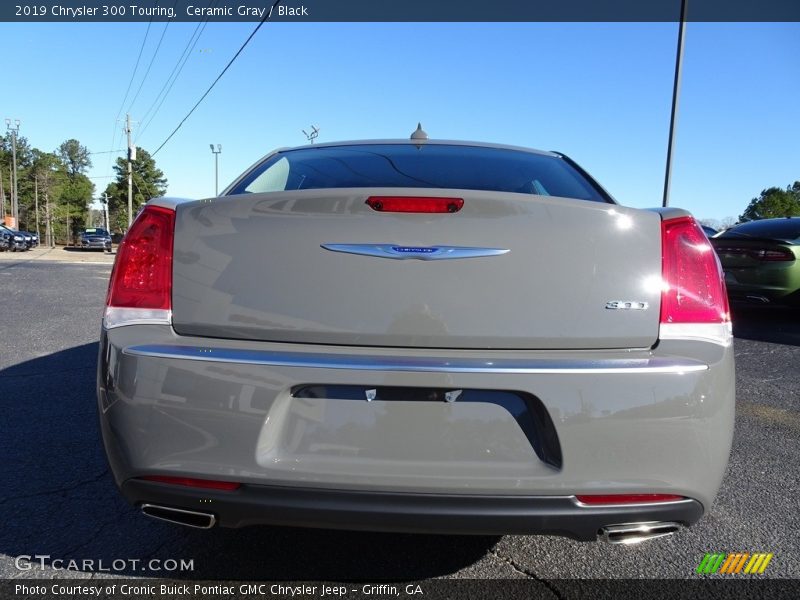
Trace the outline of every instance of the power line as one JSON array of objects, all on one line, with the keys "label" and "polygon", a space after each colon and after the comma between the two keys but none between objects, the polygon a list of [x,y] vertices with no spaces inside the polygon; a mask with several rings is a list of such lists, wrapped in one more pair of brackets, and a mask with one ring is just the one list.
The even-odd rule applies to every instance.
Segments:
[{"label": "power line", "polygon": [[[131,109],[138,97],[145,82],[162,43],[170,23],[170,21],[167,21],[158,42],[147,68],[135,95],[128,108],[127,112],[130,113]],[[177,0],[176,1],[173,6],[173,11],[177,4]]]},{"label": "power line", "polygon": [[[147,121],[140,129],[135,141],[141,138],[145,131],[158,113],[160,109],[180,75],[209,21],[209,16],[206,20],[198,24],[170,74],[155,99],[142,118],[142,122]],[[209,7],[213,7],[217,4],[217,0],[214,0]],[[155,106],[155,110],[148,120],[147,117]]]},{"label": "power line", "polygon": [[166,22],[166,23],[147,68],[142,78],[135,94],[130,104],[129,104],[127,112],[129,113],[134,104],[137,99],[146,80],[151,68],[165,35],[170,22]]},{"label": "power line", "polygon": [[119,149],[115,150],[101,151],[87,153],[87,154],[92,155],[101,154],[105,154],[123,152],[126,150],[124,149]]},{"label": "power line", "polygon": [[184,57],[187,57],[187,53],[190,53],[197,41],[196,37],[198,30],[208,22],[208,18],[204,21],[199,22],[192,33],[176,63],[155,98],[142,117],[142,121],[145,121],[150,113],[156,105],[175,74],[177,72],[183,61],[185,65]]},{"label": "power line", "polygon": [[[152,22],[152,18],[148,23],[145,34],[137,58],[134,69],[132,73],[123,99],[114,120],[114,127],[112,131],[112,140],[110,146],[118,145],[117,138],[117,125],[119,117],[124,106],[133,83],[148,36]],[[106,169],[108,171],[111,167],[111,156],[109,158]]]},{"label": "power line", "polygon": [[237,58],[269,17],[274,9],[283,0],[276,0],[269,11],[265,15],[229,62],[198,101],[159,147],[153,152],[152,156],[154,156],[163,148],[200,104],[211,91]]},{"label": "power line", "polygon": [[[132,74],[123,100],[118,110],[117,114],[115,118],[115,124],[119,117],[127,99],[129,93],[138,68],[139,63],[144,49],[151,25],[152,25],[152,19],[148,23],[145,35],[141,45],[140,49],[134,69]],[[116,132],[116,125],[115,130]]]}]

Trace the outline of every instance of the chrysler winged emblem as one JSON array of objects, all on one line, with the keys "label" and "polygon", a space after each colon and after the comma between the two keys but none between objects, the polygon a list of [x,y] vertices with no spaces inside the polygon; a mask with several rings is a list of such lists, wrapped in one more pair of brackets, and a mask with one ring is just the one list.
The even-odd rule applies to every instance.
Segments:
[{"label": "chrysler winged emblem", "polygon": [[458,259],[484,257],[502,255],[508,253],[511,249],[478,247],[442,246],[409,246],[393,244],[322,244],[321,247],[330,251],[400,260],[414,259],[419,260],[435,260]]}]

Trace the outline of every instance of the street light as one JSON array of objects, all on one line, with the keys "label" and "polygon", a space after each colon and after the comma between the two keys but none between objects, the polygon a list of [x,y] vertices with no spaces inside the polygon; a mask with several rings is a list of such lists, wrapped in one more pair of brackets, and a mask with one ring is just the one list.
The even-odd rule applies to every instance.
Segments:
[{"label": "street light", "polygon": [[212,152],[215,156],[215,196],[219,196],[218,187],[218,156],[221,152],[221,145],[219,144],[216,145],[216,150],[214,144],[210,144],[210,148]]},{"label": "street light", "polygon": [[11,204],[12,217],[14,220],[14,228],[19,229],[18,202],[17,173],[16,145],[17,135],[19,131],[20,123],[20,119],[14,119],[14,125],[12,128],[12,119],[6,117],[5,121],[8,130],[11,134],[12,138],[13,181]]}]

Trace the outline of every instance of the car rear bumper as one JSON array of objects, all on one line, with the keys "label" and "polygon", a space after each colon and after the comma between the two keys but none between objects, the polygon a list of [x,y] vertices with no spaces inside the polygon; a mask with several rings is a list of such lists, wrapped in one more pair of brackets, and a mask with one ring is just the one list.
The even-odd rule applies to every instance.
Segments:
[{"label": "car rear bumper", "polygon": [[740,305],[771,305],[775,304],[789,306],[800,306],[800,289],[787,287],[763,286],[734,284],[736,285],[727,284],[727,288],[729,299],[733,304]]},{"label": "car rear bumper", "polygon": [[564,536],[583,541],[595,541],[603,528],[619,524],[667,522],[689,527],[703,515],[703,505],[691,499],[659,504],[643,504],[627,506],[584,506],[573,496],[505,496],[396,493],[255,485],[245,485],[233,492],[203,490],[132,479],[122,483],[121,492],[131,504],[174,508],[213,516],[212,525],[239,527],[254,525],[275,525],[373,531],[494,535],[503,534],[547,534]]},{"label": "car rear bumper", "polygon": [[[726,467],[733,430],[734,396],[732,347],[696,341],[664,340],[657,349],[626,351],[472,351],[342,347],[233,341],[179,336],[167,325],[131,325],[103,331],[98,372],[98,397],[103,438],[115,479],[129,501],[197,510],[207,498],[223,526],[238,526],[257,522],[371,529],[385,516],[390,530],[473,532],[550,532],[593,540],[598,527],[641,519],[693,523],[712,504]],[[691,498],[699,508],[689,516],[619,508],[611,514],[574,505],[574,494],[667,493]],[[208,492],[136,480],[153,474],[243,483],[237,492]],[[451,403],[443,398],[458,391]]]},{"label": "car rear bumper", "polygon": [[759,268],[740,269],[732,268],[725,269],[725,280],[730,302],[738,304],[772,304],[795,305],[800,306],[800,273],[793,262],[788,264],[780,263],[766,264]]},{"label": "car rear bumper", "polygon": [[82,248],[93,249],[111,249],[111,242],[99,241],[87,241],[81,240],[80,245]]}]

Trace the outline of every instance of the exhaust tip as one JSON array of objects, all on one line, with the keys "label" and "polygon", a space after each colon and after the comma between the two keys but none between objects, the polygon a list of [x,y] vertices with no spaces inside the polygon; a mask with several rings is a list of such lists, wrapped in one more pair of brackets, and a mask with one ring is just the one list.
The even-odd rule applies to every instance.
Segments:
[{"label": "exhaust tip", "polygon": [[216,522],[216,518],[213,514],[151,504],[141,504],[141,510],[143,514],[152,518],[172,523],[195,528],[206,529],[212,528]]},{"label": "exhaust tip", "polygon": [[624,544],[628,545],[640,543],[647,540],[663,537],[676,533],[684,527],[681,524],[673,522],[648,522],[644,523],[635,523],[605,526],[599,532],[599,539],[607,543],[614,544]]}]

